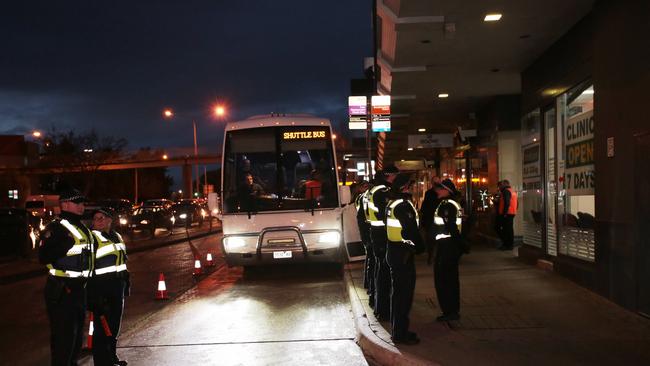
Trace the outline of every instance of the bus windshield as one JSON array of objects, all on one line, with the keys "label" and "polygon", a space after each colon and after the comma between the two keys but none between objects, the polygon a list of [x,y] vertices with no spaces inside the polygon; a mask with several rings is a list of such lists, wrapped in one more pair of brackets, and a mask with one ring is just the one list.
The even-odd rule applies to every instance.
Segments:
[{"label": "bus windshield", "polygon": [[321,126],[278,126],[228,131],[226,135],[223,169],[223,181],[224,213],[275,211],[281,210],[329,208],[338,207],[338,196],[333,152],[329,127]]}]

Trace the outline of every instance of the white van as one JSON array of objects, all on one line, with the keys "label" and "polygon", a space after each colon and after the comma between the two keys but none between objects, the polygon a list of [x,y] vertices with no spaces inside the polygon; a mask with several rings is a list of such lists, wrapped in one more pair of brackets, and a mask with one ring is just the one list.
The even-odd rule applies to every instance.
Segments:
[{"label": "white van", "polygon": [[44,217],[49,217],[60,214],[59,199],[59,195],[32,195],[27,198],[25,203],[25,207],[26,211],[30,212],[33,216]]}]

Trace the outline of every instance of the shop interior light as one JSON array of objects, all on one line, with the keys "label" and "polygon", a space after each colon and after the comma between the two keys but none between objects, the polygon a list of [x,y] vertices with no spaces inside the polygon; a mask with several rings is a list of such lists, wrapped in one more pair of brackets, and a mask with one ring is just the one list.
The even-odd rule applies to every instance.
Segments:
[{"label": "shop interior light", "polygon": [[449,94],[447,93],[439,93],[438,96],[438,98],[448,98],[449,96]]},{"label": "shop interior light", "polygon": [[411,147],[407,148],[408,151],[412,151],[415,150]]},{"label": "shop interior light", "polygon": [[426,128],[420,128],[419,127],[418,132],[426,132]]},{"label": "shop interior light", "polygon": [[502,15],[503,14],[497,13],[493,13],[485,15],[484,21],[487,22],[491,22],[498,21],[501,19]]}]

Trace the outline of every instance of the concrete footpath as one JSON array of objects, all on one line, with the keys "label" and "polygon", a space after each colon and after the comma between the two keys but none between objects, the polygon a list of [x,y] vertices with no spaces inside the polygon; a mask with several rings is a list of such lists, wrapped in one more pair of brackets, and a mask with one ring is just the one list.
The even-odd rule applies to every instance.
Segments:
[{"label": "concrete footpath", "polygon": [[[194,227],[186,233],[184,228],[175,228],[173,235],[163,233],[153,239],[146,238],[133,240],[127,237],[125,239],[127,246],[127,252],[130,254],[154,249],[187,241],[189,235],[189,239],[196,239],[221,232],[221,225],[219,221],[215,220],[211,228],[207,224],[200,228]],[[34,250],[34,255],[29,258],[16,257],[0,259],[0,285],[7,284],[42,275],[46,273],[46,268],[38,262],[37,254]]]},{"label": "concrete footpath", "polygon": [[416,332],[422,341],[417,345],[395,347],[390,340],[390,323],[377,321],[368,305],[368,296],[363,288],[362,264],[346,265],[346,278],[358,332],[358,342],[371,362],[381,365],[602,365],[650,365],[650,320],[624,309],[554,273],[521,263],[516,257],[516,250],[503,252],[480,245],[461,259],[461,320],[453,322],[436,322],[435,318],[440,314],[433,284],[432,268],[426,264],[426,254],[417,258],[417,279],[414,302],[411,314],[411,330]]}]

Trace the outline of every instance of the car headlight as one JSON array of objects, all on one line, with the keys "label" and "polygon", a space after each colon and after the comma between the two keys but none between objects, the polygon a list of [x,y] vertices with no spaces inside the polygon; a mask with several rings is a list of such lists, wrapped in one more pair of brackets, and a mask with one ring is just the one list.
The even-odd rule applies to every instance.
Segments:
[{"label": "car headlight", "polygon": [[140,223],[144,225],[150,224],[149,223],[149,221],[147,220],[141,220],[141,221]]},{"label": "car headlight", "polygon": [[120,225],[127,225],[128,221],[126,218],[120,218],[119,221]]},{"label": "car headlight", "polygon": [[187,218],[187,214],[183,213],[184,214],[180,214],[179,217],[181,219],[185,219]]},{"label": "car headlight", "polygon": [[244,239],[240,237],[226,237],[224,240],[224,245],[226,249],[226,250],[230,250],[245,247],[246,243]]},{"label": "car headlight", "polygon": [[318,242],[318,243],[327,244],[334,244],[338,245],[339,244],[340,236],[338,232],[327,232],[319,235]]},{"label": "car headlight", "polygon": [[176,220],[174,216],[173,215],[170,219],[171,222],[174,223],[175,223]]}]

